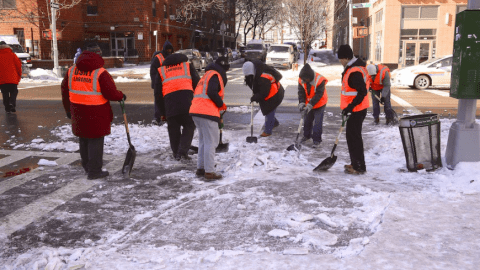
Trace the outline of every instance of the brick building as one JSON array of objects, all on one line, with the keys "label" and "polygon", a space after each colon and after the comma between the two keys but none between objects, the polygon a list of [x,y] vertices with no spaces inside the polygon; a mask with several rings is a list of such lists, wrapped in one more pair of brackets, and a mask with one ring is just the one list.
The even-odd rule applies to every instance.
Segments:
[{"label": "brick building", "polygon": [[[226,47],[234,47],[235,11],[235,1],[228,0],[226,12],[208,11],[196,21],[185,23],[178,18],[177,11],[183,9],[178,0],[81,0],[79,4],[69,9],[61,9],[57,21],[59,59],[72,59],[78,47],[82,47],[83,43],[92,41],[96,42],[101,46],[104,56],[124,56],[125,52],[128,60],[139,62],[149,62],[154,51],[160,50],[167,39],[171,42],[175,50],[193,47],[202,50],[212,51],[221,46],[224,41]],[[24,47],[28,48],[30,54],[39,59],[52,59],[52,42],[48,37],[50,25],[49,19],[50,9],[45,0],[0,0],[0,35],[9,35],[16,34]],[[220,26],[222,22],[226,24],[226,31],[222,39],[220,32]]]},{"label": "brick building", "polygon": [[[430,1],[410,0],[379,0],[370,2],[371,7],[360,9],[353,9],[353,17],[357,17],[357,23],[352,26],[366,26],[368,30],[368,36],[354,39],[353,48],[355,55],[365,59],[369,62],[386,64],[392,68],[404,67],[418,64],[431,58],[440,57],[451,54],[453,50],[453,43],[455,19],[457,13],[466,9],[467,0],[434,0]],[[346,0],[335,0],[335,13],[336,27],[333,32],[333,47],[336,50],[340,44],[348,44],[348,5]],[[354,0],[353,4],[363,2],[360,0]]]}]

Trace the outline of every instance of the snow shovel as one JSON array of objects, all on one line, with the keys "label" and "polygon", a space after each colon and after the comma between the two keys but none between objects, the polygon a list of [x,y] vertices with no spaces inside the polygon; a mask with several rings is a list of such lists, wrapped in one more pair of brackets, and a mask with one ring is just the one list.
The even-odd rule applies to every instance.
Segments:
[{"label": "snow shovel", "polygon": [[131,142],[128,125],[127,119],[124,106],[124,101],[122,100],[121,99],[120,104],[122,109],[124,120],[129,146],[125,160],[122,169],[122,173],[124,174],[128,172],[129,177],[130,176],[136,156],[136,151],[134,147]]},{"label": "snow shovel", "polygon": [[225,111],[221,113],[220,118],[222,122],[222,128],[220,128],[220,138],[218,146],[217,145],[216,150],[215,152],[218,153],[228,152],[229,147],[229,143],[224,143],[222,142],[222,138],[223,120],[223,115],[224,115],[226,111]]},{"label": "snow shovel", "polygon": [[301,145],[302,144],[298,143],[299,136],[301,132],[303,124],[305,113],[302,112],[300,121],[297,133],[296,139],[294,144],[290,145],[287,149],[289,151],[294,151],[292,150],[299,151],[301,149]]},{"label": "snow shovel", "polygon": [[339,141],[340,136],[344,128],[345,124],[349,117],[350,116],[344,117],[342,114],[342,125],[339,132],[338,137],[337,135],[336,140],[330,156],[321,162],[313,171],[323,171],[327,170],[333,166],[337,159],[337,156],[334,155],[334,152],[336,148]]},{"label": "snow shovel", "polygon": [[251,125],[250,123],[251,129],[251,136],[247,137],[246,140],[247,143],[257,143],[257,137],[253,136],[253,102],[251,102]]}]

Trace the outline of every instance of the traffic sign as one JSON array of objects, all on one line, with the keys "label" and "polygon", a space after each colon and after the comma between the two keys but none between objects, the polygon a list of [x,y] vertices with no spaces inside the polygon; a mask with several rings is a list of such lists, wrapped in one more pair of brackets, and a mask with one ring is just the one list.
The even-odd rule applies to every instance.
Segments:
[{"label": "traffic sign", "polygon": [[371,6],[371,3],[356,3],[358,4],[353,4],[352,7],[352,9],[363,8],[367,8]]},{"label": "traffic sign", "polygon": [[51,8],[58,9],[59,9],[59,3],[51,2],[50,3]]}]

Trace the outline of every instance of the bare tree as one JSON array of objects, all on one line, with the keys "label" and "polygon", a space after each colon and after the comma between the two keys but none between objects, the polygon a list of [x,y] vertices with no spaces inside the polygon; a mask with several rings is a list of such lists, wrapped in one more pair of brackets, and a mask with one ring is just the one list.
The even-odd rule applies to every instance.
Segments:
[{"label": "bare tree", "polygon": [[258,30],[260,38],[264,32],[265,26],[275,18],[276,14],[276,10],[280,7],[281,3],[277,1],[267,0],[240,0],[236,1],[237,7],[237,17],[239,24],[237,31],[237,37],[240,30],[240,27],[243,26],[243,33],[245,42],[248,34],[252,30],[252,38],[255,39],[257,35]]},{"label": "bare tree", "polygon": [[295,29],[295,32],[304,50],[304,63],[305,65],[310,48],[313,42],[326,32],[327,29],[331,28],[332,22],[327,22],[327,17],[329,5],[327,0],[284,0],[284,5],[288,14],[289,18],[288,22],[290,26]]}]

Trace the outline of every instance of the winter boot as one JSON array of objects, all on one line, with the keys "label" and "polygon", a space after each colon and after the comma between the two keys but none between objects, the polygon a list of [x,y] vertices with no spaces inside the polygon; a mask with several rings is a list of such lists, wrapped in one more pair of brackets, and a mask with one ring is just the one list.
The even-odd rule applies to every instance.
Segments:
[{"label": "winter boot", "polygon": [[222,179],[222,175],[214,172],[210,173],[205,172],[204,176],[206,180],[204,181],[212,181],[220,179]]},{"label": "winter boot", "polygon": [[353,167],[347,167],[347,165],[345,165],[345,173],[349,174],[356,175],[364,174],[366,171],[355,170]]},{"label": "winter boot", "polygon": [[272,135],[264,132],[259,136],[263,137],[267,137]]},{"label": "winter boot", "polygon": [[199,177],[203,177],[205,174],[205,169],[197,169],[196,172],[196,176]]},{"label": "winter boot", "polygon": [[107,171],[100,171],[102,172],[91,174],[89,172],[87,179],[90,180],[98,179],[107,177],[109,174],[109,172]]},{"label": "winter boot", "polygon": [[374,119],[374,124],[377,125],[379,124],[379,118],[378,117]]},{"label": "winter boot", "polygon": [[321,143],[321,141],[314,141],[312,147],[313,148],[319,148]]},{"label": "winter boot", "polygon": [[394,123],[394,119],[390,118],[387,118],[386,121],[386,125],[393,125]]}]

